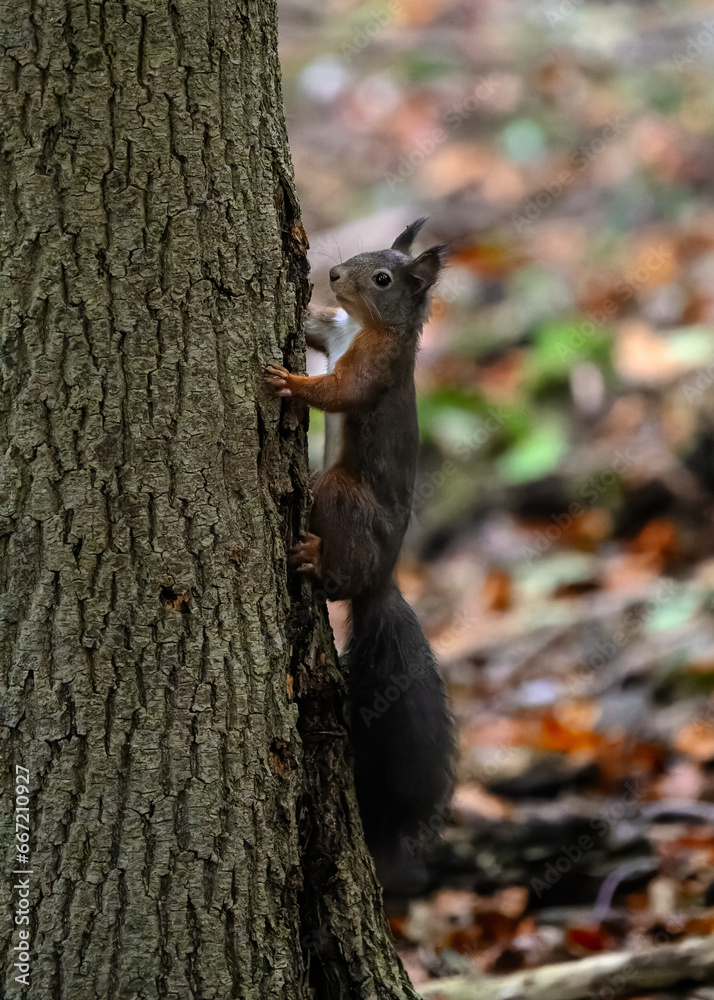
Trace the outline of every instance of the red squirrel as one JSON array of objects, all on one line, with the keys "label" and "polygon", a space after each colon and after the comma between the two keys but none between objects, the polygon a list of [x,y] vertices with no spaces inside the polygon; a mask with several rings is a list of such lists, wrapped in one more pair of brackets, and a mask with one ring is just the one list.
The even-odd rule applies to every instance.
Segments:
[{"label": "red squirrel", "polygon": [[318,376],[293,375],[280,365],[268,365],[264,377],[276,393],[343,416],[339,455],[316,481],[309,531],[292,549],[288,562],[295,571],[307,573],[334,599],[351,600],[351,637],[347,650],[356,789],[366,838],[384,888],[411,890],[422,884],[425,875],[418,848],[426,831],[440,825],[451,786],[454,745],[452,721],[435,659],[416,616],[397,588],[395,568],[410,517],[418,451],[418,430],[414,374],[419,337],[429,310],[430,293],[443,266],[446,248],[439,244],[412,258],[411,245],[426,219],[418,219],[405,229],[389,249],[360,254],[330,269],[330,284],[344,312],[314,311],[307,324],[308,344],[338,356],[332,372]]}]

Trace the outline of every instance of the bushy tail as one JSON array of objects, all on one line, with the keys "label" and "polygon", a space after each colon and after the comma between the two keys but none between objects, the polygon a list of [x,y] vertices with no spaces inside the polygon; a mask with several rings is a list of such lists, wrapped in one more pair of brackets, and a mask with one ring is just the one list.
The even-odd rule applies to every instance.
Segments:
[{"label": "bushy tail", "polygon": [[434,840],[445,821],[447,801],[451,786],[454,749],[453,725],[437,664],[416,616],[394,582],[382,592],[362,596],[352,601],[352,637],[347,652],[349,666],[356,789],[368,847],[373,855],[382,885],[394,889],[417,889],[425,874],[420,852]]}]

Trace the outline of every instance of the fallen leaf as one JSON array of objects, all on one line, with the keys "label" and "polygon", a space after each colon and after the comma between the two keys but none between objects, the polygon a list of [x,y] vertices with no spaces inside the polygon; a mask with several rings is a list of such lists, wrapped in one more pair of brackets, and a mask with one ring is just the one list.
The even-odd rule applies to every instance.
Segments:
[{"label": "fallen leaf", "polygon": [[695,720],[680,731],[675,738],[674,745],[677,750],[698,761],[708,761],[714,759],[714,725],[704,720]]},{"label": "fallen leaf", "polygon": [[589,927],[572,927],[567,930],[566,939],[566,944],[578,950],[593,953],[602,951],[612,946],[613,940],[612,935],[606,933],[599,927],[587,928]]},{"label": "fallen leaf", "polygon": [[683,930],[686,935],[710,935],[714,933],[714,916],[708,916],[704,917],[692,917],[686,921]]},{"label": "fallen leaf", "polygon": [[672,521],[662,518],[657,518],[648,522],[629,546],[632,552],[649,554],[655,558],[663,561],[673,555],[677,548],[677,527]]},{"label": "fallen leaf", "polygon": [[629,320],[621,324],[615,347],[615,365],[622,378],[629,381],[656,384],[668,383],[697,368],[705,365],[712,355],[711,332],[706,326],[687,328],[667,336],[656,332],[643,320]]},{"label": "fallen leaf", "polygon": [[488,571],[482,590],[482,598],[485,608],[490,611],[504,612],[510,609],[512,603],[511,580],[510,574],[505,570],[497,568],[493,568]]},{"label": "fallen leaf", "polygon": [[457,821],[464,822],[480,817],[500,820],[510,818],[513,813],[513,807],[505,800],[489,793],[479,784],[457,785],[452,798],[452,805]]}]

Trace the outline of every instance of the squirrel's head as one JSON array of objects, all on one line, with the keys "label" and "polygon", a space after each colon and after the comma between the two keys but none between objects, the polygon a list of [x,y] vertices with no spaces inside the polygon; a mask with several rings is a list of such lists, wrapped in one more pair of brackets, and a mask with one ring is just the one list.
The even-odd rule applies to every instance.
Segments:
[{"label": "squirrel's head", "polygon": [[381,325],[420,328],[428,312],[429,294],[437,279],[444,263],[447,248],[443,245],[434,246],[413,258],[410,253],[414,239],[426,221],[423,217],[410,224],[396,239],[389,249],[359,254],[330,269],[330,285],[338,301],[348,314],[366,325],[375,326]]}]

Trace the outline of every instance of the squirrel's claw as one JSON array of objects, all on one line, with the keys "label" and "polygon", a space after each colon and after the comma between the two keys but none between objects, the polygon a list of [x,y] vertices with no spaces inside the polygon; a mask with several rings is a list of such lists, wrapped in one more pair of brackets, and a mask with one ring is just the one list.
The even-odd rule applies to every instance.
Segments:
[{"label": "squirrel's claw", "polygon": [[289,396],[292,394],[287,385],[287,379],[290,373],[283,366],[275,364],[270,364],[265,367],[264,372],[264,381],[273,388],[278,396]]}]

